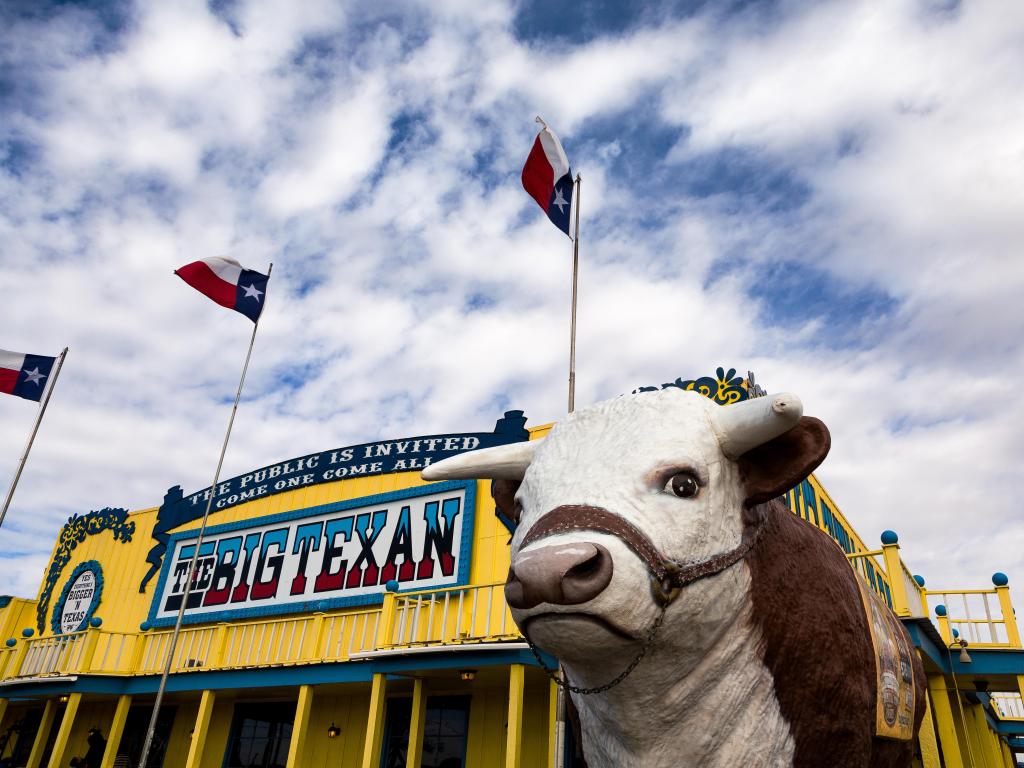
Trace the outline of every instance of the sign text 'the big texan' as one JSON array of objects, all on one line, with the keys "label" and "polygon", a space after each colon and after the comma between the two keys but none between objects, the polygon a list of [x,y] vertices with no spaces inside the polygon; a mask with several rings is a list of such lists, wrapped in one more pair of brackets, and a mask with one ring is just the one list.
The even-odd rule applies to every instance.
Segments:
[{"label": "sign text 'the big texan'", "polygon": [[293,489],[350,478],[419,470],[442,459],[467,451],[528,440],[523,411],[508,411],[496,424],[493,432],[450,434],[390,440],[335,449],[288,460],[218,483],[216,489],[208,488],[184,497],[180,486],[169,488],[159,509],[153,532],[155,543],[146,557],[151,566],[140,583],[139,592],[145,592],[148,582],[159,572],[171,530],[202,517],[212,492],[213,496],[212,513],[240,504]]},{"label": "sign text 'the big texan'", "polygon": [[[472,480],[435,484],[210,527],[201,546],[184,622],[198,622],[379,603],[388,582],[397,580],[400,590],[461,585],[468,581],[476,484]],[[196,530],[172,535],[148,619],[153,626],[173,625],[183,598],[189,564],[195,552]]]}]

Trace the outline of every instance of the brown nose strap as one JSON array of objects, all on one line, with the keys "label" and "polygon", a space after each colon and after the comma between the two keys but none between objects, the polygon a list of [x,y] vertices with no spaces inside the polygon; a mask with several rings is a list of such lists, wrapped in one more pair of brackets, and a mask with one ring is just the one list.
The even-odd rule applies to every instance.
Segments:
[{"label": "brown nose strap", "polygon": [[671,602],[682,588],[698,580],[715,574],[739,562],[753,547],[760,529],[759,525],[745,527],[740,543],[736,548],[697,563],[680,563],[664,556],[646,534],[624,518],[600,507],[585,505],[561,505],[541,517],[530,530],[520,545],[520,549],[545,537],[577,530],[590,530],[615,536],[628,546],[646,565],[652,577],[652,590],[657,601],[663,605]]}]

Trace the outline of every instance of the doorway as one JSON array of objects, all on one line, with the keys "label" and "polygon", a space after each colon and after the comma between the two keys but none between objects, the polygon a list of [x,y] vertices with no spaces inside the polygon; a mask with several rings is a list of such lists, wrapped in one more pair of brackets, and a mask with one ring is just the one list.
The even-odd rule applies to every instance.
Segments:
[{"label": "doorway", "polygon": [[[139,705],[130,707],[116,755],[126,755],[130,765],[138,765],[141,761],[142,752],[153,709],[151,705]],[[177,706],[162,706],[159,713],[149,754],[147,765],[156,768],[162,768],[173,725],[177,710]]]}]

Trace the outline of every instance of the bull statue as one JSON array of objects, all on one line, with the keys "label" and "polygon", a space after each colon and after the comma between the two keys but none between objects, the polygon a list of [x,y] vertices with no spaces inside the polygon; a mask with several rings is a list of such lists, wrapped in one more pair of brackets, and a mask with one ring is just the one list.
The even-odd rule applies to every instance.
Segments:
[{"label": "bull statue", "polygon": [[469,452],[432,465],[422,473],[427,480],[491,478],[497,507],[516,522],[505,594],[515,620],[529,643],[560,660],[582,732],[583,753],[590,768],[709,768],[716,767],[883,768],[910,765],[924,708],[925,676],[905,629],[863,584],[831,537],[791,513],[777,498],[806,478],[827,455],[831,436],[822,421],[802,415],[801,401],[791,394],[777,394],[722,407],[693,392],[671,388],[604,401],[569,415],[543,439]]}]

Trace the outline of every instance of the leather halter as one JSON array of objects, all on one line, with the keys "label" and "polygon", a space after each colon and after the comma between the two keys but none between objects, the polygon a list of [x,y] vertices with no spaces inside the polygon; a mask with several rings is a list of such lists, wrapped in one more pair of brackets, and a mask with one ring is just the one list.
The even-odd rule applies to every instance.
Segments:
[{"label": "leather halter", "polygon": [[759,524],[745,525],[740,544],[733,549],[699,562],[684,563],[665,557],[647,535],[627,520],[600,507],[585,505],[562,505],[545,514],[529,531],[520,545],[520,549],[544,537],[576,530],[590,530],[615,536],[628,546],[646,565],[651,575],[651,588],[654,599],[661,607],[670,604],[683,588],[703,578],[719,573],[743,559],[754,545],[761,528]]}]

